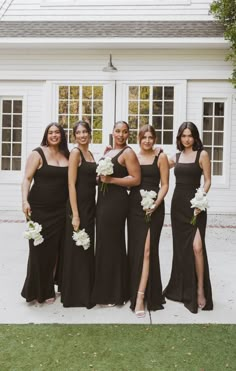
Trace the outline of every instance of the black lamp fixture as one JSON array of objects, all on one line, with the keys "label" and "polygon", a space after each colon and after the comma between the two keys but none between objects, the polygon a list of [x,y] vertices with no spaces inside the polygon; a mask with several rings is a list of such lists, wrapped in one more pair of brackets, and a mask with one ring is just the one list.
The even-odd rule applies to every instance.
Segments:
[{"label": "black lamp fixture", "polygon": [[106,72],[116,72],[118,71],[116,67],[112,64],[112,54],[110,54],[110,59],[107,66],[103,68],[103,71]]}]

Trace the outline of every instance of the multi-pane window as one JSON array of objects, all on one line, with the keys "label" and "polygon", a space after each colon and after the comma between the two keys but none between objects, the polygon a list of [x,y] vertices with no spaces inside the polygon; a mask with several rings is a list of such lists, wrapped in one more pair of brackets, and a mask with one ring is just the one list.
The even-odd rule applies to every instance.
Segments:
[{"label": "multi-pane window", "polygon": [[80,85],[68,86],[64,85],[59,87],[59,91],[58,95],[59,99],[58,106],[58,121],[64,128],[67,134],[69,143],[73,142],[73,138],[72,131],[74,125],[76,121],[80,120],[85,119],[89,120],[92,130],[92,143],[102,143],[103,115],[103,86],[93,85],[86,86]]},{"label": "multi-pane window", "polygon": [[135,86],[129,86],[128,95],[128,122],[130,126],[130,136],[129,143],[135,144],[138,143],[138,134],[139,130],[143,125],[148,124],[152,125],[154,127],[157,134],[157,144],[173,144],[173,133],[174,111],[174,86],[147,86],[137,85]]},{"label": "multi-pane window", "polygon": [[1,99],[1,119],[0,117],[1,125],[1,170],[21,170],[22,143],[22,109],[23,107],[22,100],[18,99]]},{"label": "multi-pane window", "polygon": [[225,106],[224,102],[214,101],[208,101],[203,103],[203,141],[204,147],[208,153],[211,160],[212,166],[212,175],[218,176],[223,175],[223,171],[224,149],[223,145],[224,141],[224,132],[225,110]]}]

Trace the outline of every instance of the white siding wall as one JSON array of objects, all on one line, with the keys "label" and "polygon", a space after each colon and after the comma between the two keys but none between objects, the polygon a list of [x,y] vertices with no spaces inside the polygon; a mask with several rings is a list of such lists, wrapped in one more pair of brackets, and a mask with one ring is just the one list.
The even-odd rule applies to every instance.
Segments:
[{"label": "white siding wall", "polygon": [[[8,7],[4,4],[0,17],[2,12],[2,20],[10,21],[29,20],[64,20],[68,21],[77,20],[138,20],[208,20],[213,18],[209,14],[209,5],[212,0],[185,0],[181,1],[177,0],[169,1],[153,1],[155,5],[145,5],[145,0],[142,1],[138,0],[127,1],[128,5],[124,5],[125,1],[122,1],[123,5],[117,5],[109,6],[104,4],[104,1],[100,0],[91,2],[91,0],[86,1],[82,1],[83,6],[78,5],[79,1],[51,1],[52,4],[58,3],[63,4],[78,4],[73,6],[43,6],[43,1],[39,0],[33,0],[29,1],[21,0],[6,0]],[[89,6],[90,3],[97,4]],[[152,3],[148,0],[148,4]],[[115,3],[119,4],[118,0]],[[105,3],[110,3],[107,0]],[[168,5],[161,5],[164,3]]]}]

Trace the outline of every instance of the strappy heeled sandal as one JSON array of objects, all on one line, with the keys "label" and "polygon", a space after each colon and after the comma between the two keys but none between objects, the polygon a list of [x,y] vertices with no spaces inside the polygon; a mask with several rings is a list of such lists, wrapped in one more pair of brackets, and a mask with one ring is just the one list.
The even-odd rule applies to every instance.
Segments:
[{"label": "strappy heeled sandal", "polygon": [[[145,317],[146,314],[145,309],[143,310],[135,310],[135,314],[137,318],[141,318]],[[144,299],[144,292],[139,291],[137,292],[137,296],[140,295],[141,297],[141,294]],[[137,302],[137,299],[136,300]]]}]

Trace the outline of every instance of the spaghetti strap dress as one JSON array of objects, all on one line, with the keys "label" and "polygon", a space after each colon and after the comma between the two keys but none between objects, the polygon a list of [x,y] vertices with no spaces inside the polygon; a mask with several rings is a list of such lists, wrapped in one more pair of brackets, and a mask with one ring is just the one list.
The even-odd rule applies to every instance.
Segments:
[{"label": "spaghetti strap dress", "polygon": [[200,185],[202,170],[199,164],[199,159],[201,151],[197,151],[195,162],[191,163],[179,163],[180,153],[176,153],[176,162],[174,170],[176,180],[176,184],[172,199],[171,208],[171,217],[173,240],[173,255],[171,276],[168,284],[164,291],[165,297],[171,300],[182,302],[189,311],[196,314],[198,310],[197,297],[197,279],[195,267],[195,261],[193,247],[193,241],[198,228],[201,238],[203,250],[204,268],[204,291],[206,299],[206,304],[203,310],[213,310],[212,294],[208,263],[205,241],[205,235],[207,219],[207,215],[206,211],[202,211],[197,217],[197,222],[195,226],[190,223],[194,210],[191,206],[190,200],[195,196],[196,190]]},{"label": "spaghetti strap dress", "polygon": [[77,246],[72,238],[73,232],[73,227],[71,223],[72,213],[69,200],[67,206],[66,233],[63,254],[63,268],[62,281],[61,300],[64,307],[85,307],[89,309],[93,307],[91,300],[91,293],[94,281],[94,240],[95,218],[95,203],[96,181],[96,163],[86,161],[81,150],[78,147],[73,150],[79,150],[81,157],[81,163],[78,168],[76,184],[76,192],[80,221],[79,230],[85,229],[85,232],[90,236],[90,247],[86,250],[81,246]]},{"label": "spaghetti strap dress", "polygon": [[[95,282],[93,290],[92,299],[96,304],[110,304],[123,305],[128,299],[129,288],[128,279],[128,260],[126,251],[125,230],[125,223],[127,218],[128,208],[128,194],[126,188],[118,185],[108,184],[105,192],[101,192],[101,184],[99,184],[96,219],[96,243],[95,266]],[[119,156],[128,147],[124,147],[117,155],[112,158],[113,168],[113,177],[122,178],[128,175],[127,169],[119,163]]]},{"label": "spaghetti strap dress", "polygon": [[160,176],[160,171],[157,165],[158,158],[160,154],[154,158],[153,164],[147,165],[141,165],[141,184],[138,186],[131,189],[129,200],[128,229],[128,251],[129,261],[130,283],[130,299],[131,303],[130,308],[134,311],[136,303],[136,299],[142,273],[144,254],[145,243],[148,231],[150,228],[150,249],[149,272],[147,287],[145,291],[145,300],[147,303],[147,310],[152,311],[163,309],[163,305],[165,302],[162,292],[162,287],[159,257],[159,244],[160,236],[164,220],[164,200],[159,206],[152,215],[150,222],[147,223],[145,219],[145,213],[141,205],[142,198],[139,191],[142,189],[149,191],[153,190],[158,194],[159,190]]},{"label": "spaghetti strap dress", "polygon": [[41,233],[45,241],[37,246],[33,246],[33,241],[29,239],[29,253],[27,270],[27,274],[21,294],[28,302],[35,300],[41,303],[47,299],[55,297],[55,292],[54,288],[55,280],[55,274],[58,262],[60,258],[61,244],[64,238],[65,226],[66,204],[68,197],[68,167],[63,167],[48,165],[42,148],[39,147],[34,150],[38,152],[42,158],[43,165],[35,172],[34,181],[29,193],[28,200],[32,210],[31,217],[32,220],[42,225],[42,229]]}]

